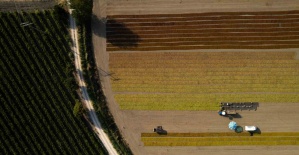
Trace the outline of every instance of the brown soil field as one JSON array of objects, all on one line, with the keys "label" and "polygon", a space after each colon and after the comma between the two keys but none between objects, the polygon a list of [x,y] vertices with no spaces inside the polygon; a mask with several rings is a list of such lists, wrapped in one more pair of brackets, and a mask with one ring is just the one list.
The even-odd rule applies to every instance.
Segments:
[{"label": "brown soil field", "polygon": [[[255,49],[266,48],[270,49],[285,48],[299,48],[299,36],[295,34],[299,31],[299,11],[271,11],[267,12],[230,12],[179,14],[167,14],[145,15],[120,15],[108,16],[108,20],[106,25],[107,39],[107,51],[127,50],[134,51],[146,50],[151,51],[165,49],[215,49]],[[187,32],[180,30],[188,30]]]},{"label": "brown soil field", "polygon": [[[110,76],[105,72],[109,72],[109,54],[106,50],[106,26],[105,22],[107,16],[118,15],[162,14],[200,13],[205,12],[236,12],[245,11],[249,12],[260,11],[277,11],[298,10],[299,1],[295,0],[283,1],[285,0],[254,0],[250,1],[236,0],[144,0],[117,0],[105,1],[99,0],[94,2],[93,12],[95,16],[93,18],[93,42],[97,66],[101,75],[101,80],[106,97],[111,111],[119,128],[134,154],[139,155],[153,154],[158,155],[209,154],[221,155],[230,154],[237,154],[248,155],[257,154],[270,155],[274,154],[289,155],[297,154],[299,150],[299,146],[247,146],[199,147],[144,147],[140,137],[143,132],[151,132],[154,126],[161,125],[169,132],[229,132],[227,125],[230,119],[218,116],[215,111],[148,111],[120,110],[119,106],[114,99],[110,81]],[[298,131],[298,120],[299,116],[297,112],[299,105],[298,103],[284,103],[280,104],[274,103],[268,103],[266,104],[261,104],[257,111],[244,111],[240,112],[241,118],[233,118],[241,125],[254,125],[259,126],[262,132],[294,132]],[[299,50],[296,45],[292,46],[288,45],[279,45],[277,49],[271,49],[270,51],[293,51],[297,52],[296,58],[299,59]],[[243,51],[257,51],[253,49],[200,49],[204,52],[234,51],[238,52]],[[274,29],[279,34],[279,28],[270,28],[264,29],[261,27],[256,29],[258,33],[264,31],[268,33]],[[153,50],[162,50],[174,52],[182,52],[183,50],[157,48],[151,47]],[[126,52],[131,53],[143,51],[140,48],[140,51],[115,51],[121,53]],[[196,52],[195,48],[187,47],[189,53],[191,51]],[[281,32],[292,31],[288,27]],[[263,49],[259,51],[269,51],[268,46]],[[177,32],[188,32],[188,30],[177,30]],[[247,29],[240,29],[240,32],[247,32]],[[144,49],[156,53],[161,51],[151,51],[152,49]],[[151,31],[142,31],[147,33],[151,35]],[[288,50],[282,48],[290,48]],[[195,31],[200,32],[200,30]],[[229,30],[223,32],[231,31]]]}]

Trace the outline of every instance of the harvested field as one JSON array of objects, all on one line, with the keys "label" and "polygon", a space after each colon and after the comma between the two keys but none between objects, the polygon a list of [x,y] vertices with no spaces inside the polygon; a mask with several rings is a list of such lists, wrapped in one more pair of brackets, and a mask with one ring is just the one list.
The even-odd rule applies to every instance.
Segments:
[{"label": "harvested field", "polygon": [[107,40],[107,51],[117,51],[121,50],[140,51],[169,50],[207,49],[268,49],[295,48],[299,48],[299,37],[297,34],[299,31],[299,11],[274,11],[270,12],[225,12],[203,13],[177,14],[140,15],[119,15],[109,16],[106,24]]},{"label": "harvested field", "polygon": [[115,93],[114,97],[122,109],[149,110],[218,110],[219,106],[219,102],[252,102],[254,101],[266,103],[270,102],[279,103],[287,102],[292,103],[299,103],[299,61],[294,59],[296,54],[295,52],[157,52],[155,53],[110,53],[110,70],[115,79],[111,80],[112,88]]}]

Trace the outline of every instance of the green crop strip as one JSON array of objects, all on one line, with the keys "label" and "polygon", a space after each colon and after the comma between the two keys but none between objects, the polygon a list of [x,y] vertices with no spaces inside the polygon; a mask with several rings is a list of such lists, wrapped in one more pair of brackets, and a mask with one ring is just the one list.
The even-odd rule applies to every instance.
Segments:
[{"label": "green crop strip", "polygon": [[267,145],[265,146],[272,145],[299,145],[299,132],[278,132],[276,133],[269,133],[255,134],[251,137],[249,133],[190,133],[169,133],[165,135],[161,135],[154,133],[141,133],[141,139],[144,143],[145,146],[222,146],[245,145]]},{"label": "green crop strip", "polygon": [[299,93],[299,61],[294,59],[296,52],[173,52],[139,53],[111,53],[110,60],[110,70],[118,80],[111,80],[113,92],[116,92],[115,97],[117,101],[122,109],[149,110],[218,110],[218,106],[219,102],[252,102],[275,103],[299,103],[299,97],[297,94]]}]

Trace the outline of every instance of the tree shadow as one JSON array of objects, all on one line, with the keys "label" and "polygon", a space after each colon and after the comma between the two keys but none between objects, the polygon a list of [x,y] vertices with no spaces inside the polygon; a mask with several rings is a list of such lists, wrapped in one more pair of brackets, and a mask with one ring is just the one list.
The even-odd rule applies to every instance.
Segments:
[{"label": "tree shadow", "polygon": [[135,33],[131,30],[123,23],[114,19],[110,19],[106,18],[99,19],[97,16],[93,15],[92,17],[93,33],[98,36],[106,38],[107,42],[112,44],[112,46],[116,46],[116,47],[124,49],[128,48],[137,47],[139,42],[140,42],[140,37]]}]

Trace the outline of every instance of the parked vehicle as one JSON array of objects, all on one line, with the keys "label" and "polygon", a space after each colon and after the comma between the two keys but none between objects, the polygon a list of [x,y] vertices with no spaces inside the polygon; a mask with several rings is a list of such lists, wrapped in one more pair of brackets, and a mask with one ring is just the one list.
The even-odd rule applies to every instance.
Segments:
[{"label": "parked vehicle", "polygon": [[257,130],[257,127],[255,126],[245,126],[245,131],[247,131],[252,132]]}]

